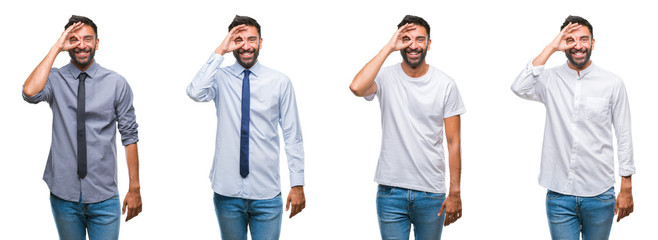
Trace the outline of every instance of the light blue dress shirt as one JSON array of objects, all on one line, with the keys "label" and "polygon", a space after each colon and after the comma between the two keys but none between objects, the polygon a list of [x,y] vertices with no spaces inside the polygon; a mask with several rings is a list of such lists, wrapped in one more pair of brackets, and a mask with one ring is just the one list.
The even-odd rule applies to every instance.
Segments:
[{"label": "light blue dress shirt", "polygon": [[286,75],[257,63],[249,69],[253,73],[249,76],[251,101],[250,110],[249,146],[249,175],[245,178],[241,178],[239,162],[242,82],[245,68],[237,63],[220,69],[224,57],[218,54],[213,54],[188,86],[187,91],[188,96],[198,102],[214,101],[217,115],[217,127],[214,159],[210,175],[213,191],[221,195],[247,199],[270,199],[281,193],[279,169],[279,136],[278,126],[281,126],[287,155],[291,186],[304,186],[304,162],[303,141],[294,92],[290,79]]},{"label": "light blue dress shirt", "polygon": [[124,77],[114,72],[102,67],[94,61],[89,68],[85,71],[88,75],[85,81],[86,89],[85,105],[87,148],[87,176],[81,180],[77,173],[77,139],[76,135],[77,113],[77,91],[81,70],[70,63],[61,68],[51,68],[46,84],[41,92],[29,97],[23,94],[25,101],[32,103],[46,101],[50,105],[53,114],[52,123],[52,142],[43,178],[47,184],[52,194],[67,201],[78,202],[82,192],[82,203],[93,203],[106,200],[118,194],[117,183],[117,172],[116,133],[117,125],[124,146],[138,142],[138,135],[135,111],[132,104],[133,96],[131,89]]}]

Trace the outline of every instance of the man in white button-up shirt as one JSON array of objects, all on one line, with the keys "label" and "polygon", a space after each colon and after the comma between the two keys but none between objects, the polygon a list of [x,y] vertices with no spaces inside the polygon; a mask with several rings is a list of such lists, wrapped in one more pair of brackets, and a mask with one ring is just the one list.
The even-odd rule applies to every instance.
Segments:
[{"label": "man in white button-up shirt", "polygon": [[[632,150],[630,110],[625,88],[621,78],[594,65],[590,59],[595,42],[591,25],[583,17],[569,16],[565,21],[558,36],[520,73],[511,88],[519,97],[544,103],[546,110],[546,120],[539,183],[548,189],[546,201],[547,214],[552,239],[579,239],[581,232],[584,239],[608,239],[614,215],[618,214],[617,221],[629,215],[633,210],[631,176],[635,171]],[[614,127],[617,140],[619,168],[619,173],[622,178],[620,193],[615,201],[614,193],[614,159],[611,127]],[[568,59],[566,64],[550,69],[544,69],[544,65],[550,56],[557,51],[563,51]]]}]

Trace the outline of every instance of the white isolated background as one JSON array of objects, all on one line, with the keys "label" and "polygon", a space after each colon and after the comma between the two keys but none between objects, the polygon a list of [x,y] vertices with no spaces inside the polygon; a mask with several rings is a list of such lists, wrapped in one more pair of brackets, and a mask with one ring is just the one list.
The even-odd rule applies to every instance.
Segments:
[{"label": "white isolated background", "polygon": [[[133,91],[140,136],[139,147],[141,190],[144,210],[137,218],[121,225],[121,239],[219,239],[219,233],[208,176],[213,155],[216,120],[213,103],[195,103],[186,96],[185,89],[198,70],[226,35],[228,25],[236,13],[253,17],[262,25],[263,46],[259,59],[262,64],[287,74],[294,84],[304,134],[306,158],[306,209],[292,220],[284,216],[281,239],[379,239],[375,202],[376,184],[373,180],[380,144],[379,104],[354,97],[348,87],[355,74],[387,43],[405,14],[422,16],[430,23],[432,42],[427,61],[456,79],[468,112],[462,116],[462,184],[463,218],[443,230],[443,239],[550,239],[544,204],[546,190],[537,184],[544,122],[544,107],[539,103],[521,100],[508,89],[515,77],[556,35],[565,17],[571,14],[585,17],[593,24],[596,43],[592,58],[595,64],[624,78],[631,104],[637,174],[633,176],[635,212],[612,227],[611,239],[650,239],[657,212],[655,184],[658,180],[655,151],[656,121],[656,50],[655,8],[647,1],[407,1],[47,1],[26,1],[0,2],[1,45],[0,138],[1,239],[58,239],[50,208],[47,185],[41,180],[50,144],[52,115],[47,103],[33,105],[22,101],[21,88],[24,81],[58,38],[71,14],[89,16],[98,26],[100,43],[96,62],[127,77]],[[122,200],[129,187],[123,147],[118,147],[119,189]],[[281,153],[282,196],[286,199],[289,189],[285,152]],[[556,53],[546,65],[550,67],[565,63],[566,59],[562,53]],[[60,67],[69,61],[68,55],[62,52],[53,66]],[[389,65],[402,61],[398,53],[393,53],[384,65]],[[233,64],[233,58],[229,53],[223,65]]]}]

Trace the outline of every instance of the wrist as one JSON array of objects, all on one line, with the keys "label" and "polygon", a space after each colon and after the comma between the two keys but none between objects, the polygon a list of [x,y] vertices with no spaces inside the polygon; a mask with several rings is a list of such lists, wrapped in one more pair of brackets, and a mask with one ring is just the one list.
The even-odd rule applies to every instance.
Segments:
[{"label": "wrist", "polygon": [[451,188],[449,191],[449,196],[453,196],[460,197],[461,193],[460,189],[455,189]]},{"label": "wrist", "polygon": [[387,45],[379,52],[386,55],[387,56],[396,51],[395,48],[389,45]]},{"label": "wrist", "polygon": [[138,183],[131,182],[129,185],[129,191],[134,191],[139,192],[141,187],[140,188],[140,184],[137,182]]},{"label": "wrist", "polygon": [[63,47],[62,47],[57,44],[56,44],[52,46],[50,52],[52,52],[56,54],[60,54],[59,53],[64,51]]}]

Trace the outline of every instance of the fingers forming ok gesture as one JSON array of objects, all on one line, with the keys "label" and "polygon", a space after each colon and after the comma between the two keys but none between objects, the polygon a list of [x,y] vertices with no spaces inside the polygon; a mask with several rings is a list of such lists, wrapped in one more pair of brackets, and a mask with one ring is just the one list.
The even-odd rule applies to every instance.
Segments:
[{"label": "fingers forming ok gesture", "polygon": [[[220,45],[215,51],[215,53],[222,55],[226,53],[231,52],[242,47],[246,44],[246,38],[242,32],[247,30],[248,26],[244,24],[236,26],[230,30],[228,34]],[[236,41],[237,38],[241,38],[243,41]]]},{"label": "fingers forming ok gesture", "polygon": [[81,22],[77,22],[67,28],[62,34],[55,45],[55,47],[59,48],[61,52],[62,51],[67,51],[77,47],[81,44],[82,44],[82,40],[80,36],[74,33],[85,25]]},{"label": "fingers forming ok gesture", "polygon": [[574,41],[570,43],[567,43],[567,39],[571,37],[572,38],[573,38],[572,33],[581,27],[582,26],[576,23],[569,23],[568,25],[563,28],[553,41],[552,44],[554,51],[562,51],[570,49],[574,47],[577,43]]},{"label": "fingers forming ok gesture", "polygon": [[409,41],[405,42],[403,40],[404,37],[413,38],[409,34],[408,32],[416,29],[416,25],[408,23],[399,28],[395,33],[391,39],[388,45],[390,48],[391,52],[397,51],[405,48],[409,46],[413,43],[413,41]]}]

